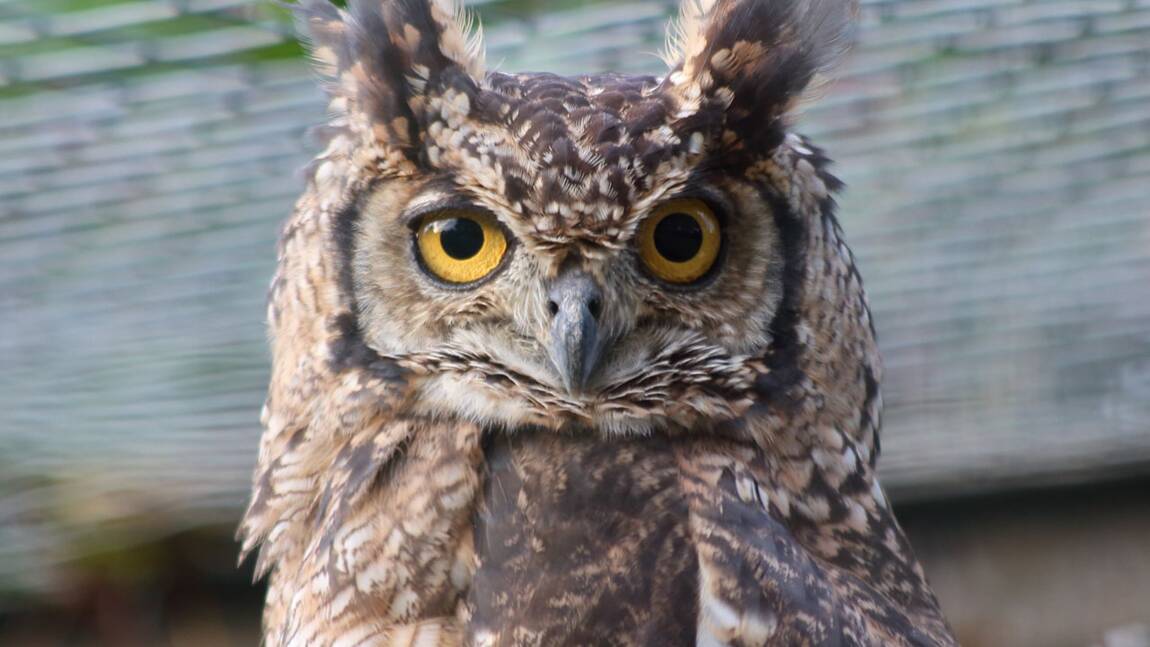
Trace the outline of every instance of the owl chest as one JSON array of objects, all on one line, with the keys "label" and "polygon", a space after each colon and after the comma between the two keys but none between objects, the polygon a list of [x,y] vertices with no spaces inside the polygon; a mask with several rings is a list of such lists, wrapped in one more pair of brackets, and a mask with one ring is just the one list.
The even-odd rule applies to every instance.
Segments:
[{"label": "owl chest", "polygon": [[436,627],[446,633],[442,644],[539,645],[549,644],[694,645],[698,602],[698,569],[687,526],[688,513],[671,452],[659,438],[622,443],[574,439],[550,434],[495,435],[483,446],[478,433],[422,429],[392,455],[377,454],[370,484],[360,487],[354,480],[353,461],[337,462],[328,477],[334,501],[325,507],[322,526],[311,537],[298,562],[286,565],[273,578],[268,614],[269,636],[283,637],[279,644],[314,644],[368,630],[382,644],[393,644],[406,632]]},{"label": "owl chest", "polygon": [[475,522],[475,546],[479,564],[467,593],[467,641],[477,645],[695,645],[698,591],[697,563],[689,532],[687,503],[679,486],[674,457],[665,441],[657,438],[620,442],[542,435],[493,440],[485,454],[485,478]]}]

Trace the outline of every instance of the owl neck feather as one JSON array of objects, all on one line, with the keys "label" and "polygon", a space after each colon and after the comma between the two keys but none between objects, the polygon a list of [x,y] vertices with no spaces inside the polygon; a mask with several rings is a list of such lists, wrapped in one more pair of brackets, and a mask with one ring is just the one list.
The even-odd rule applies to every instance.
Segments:
[{"label": "owl neck feather", "polygon": [[[780,463],[802,460],[838,495],[872,496],[881,409],[879,389],[882,368],[863,284],[833,213],[834,201],[830,194],[840,183],[824,169],[829,161],[806,144],[788,141],[774,157],[767,172],[775,189],[766,191],[779,230],[787,268],[784,297],[772,326],[773,343],[765,358],[766,367],[754,385],[756,404],[744,420],[759,445],[767,447]],[[786,178],[779,188],[779,177]]]}]

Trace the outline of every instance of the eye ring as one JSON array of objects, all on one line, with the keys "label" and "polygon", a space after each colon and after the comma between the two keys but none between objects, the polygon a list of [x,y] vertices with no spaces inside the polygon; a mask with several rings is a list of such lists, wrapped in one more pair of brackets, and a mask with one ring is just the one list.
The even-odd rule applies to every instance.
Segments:
[{"label": "eye ring", "polygon": [[659,206],[640,226],[637,239],[639,255],[647,271],[659,279],[672,284],[683,285],[694,283],[705,277],[714,266],[719,257],[722,244],[722,235],[719,221],[713,210],[702,200],[694,198],[681,198],[669,201]]},{"label": "eye ring", "polygon": [[508,237],[494,216],[484,211],[465,209],[447,209],[431,213],[421,218],[415,230],[414,250],[421,268],[433,278],[454,287],[467,287],[475,285],[494,274],[503,265],[509,246]]}]

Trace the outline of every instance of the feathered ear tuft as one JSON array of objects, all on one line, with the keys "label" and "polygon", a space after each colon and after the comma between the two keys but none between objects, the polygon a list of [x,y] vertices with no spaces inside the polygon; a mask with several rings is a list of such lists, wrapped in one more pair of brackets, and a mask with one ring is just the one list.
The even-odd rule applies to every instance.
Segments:
[{"label": "feathered ear tuft", "polygon": [[748,137],[775,124],[789,113],[807,88],[845,53],[851,41],[857,6],[856,0],[683,0],[680,18],[672,32],[665,57],[672,69],[664,84],[679,97],[684,111],[698,110],[704,103],[717,101],[726,109],[726,127],[741,136]]},{"label": "feathered ear tuft", "polygon": [[351,0],[346,11],[337,8],[327,0],[302,0],[295,10],[301,30],[310,40],[317,69],[328,80],[327,87],[337,117],[347,116],[346,126],[379,147],[412,155],[428,100],[451,89],[471,94],[485,76],[482,33],[460,0]]}]

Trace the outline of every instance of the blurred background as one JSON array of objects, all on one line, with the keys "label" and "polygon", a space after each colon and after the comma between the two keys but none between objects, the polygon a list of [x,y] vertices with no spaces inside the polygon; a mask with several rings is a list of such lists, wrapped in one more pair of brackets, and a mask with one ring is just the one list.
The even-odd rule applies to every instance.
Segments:
[{"label": "blurred background", "polygon": [[[862,0],[860,43],[821,102],[806,111],[798,128],[828,149],[847,185],[840,216],[867,281],[888,367],[881,476],[964,645],[1150,646],[1150,0]],[[302,186],[298,171],[314,150],[304,131],[324,119],[324,107],[284,9],[256,0],[0,0],[0,645],[254,645],[262,591],[250,583],[250,564],[236,571],[232,535],[247,494],[268,363],[262,319],[277,230]],[[471,3],[486,23],[490,63],[504,70],[660,72],[658,53],[673,4],[669,1],[490,0]]]}]

